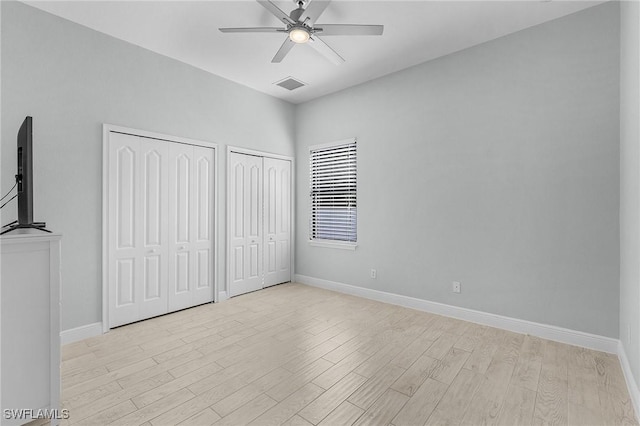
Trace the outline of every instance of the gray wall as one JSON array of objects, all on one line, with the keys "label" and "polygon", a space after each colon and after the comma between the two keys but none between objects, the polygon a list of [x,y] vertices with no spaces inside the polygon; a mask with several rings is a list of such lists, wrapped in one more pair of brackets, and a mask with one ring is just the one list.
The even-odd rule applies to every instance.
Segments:
[{"label": "gray wall", "polygon": [[[296,273],[304,275],[617,338],[619,325],[619,6],[611,2],[553,21],[300,105],[296,110],[297,202]],[[354,252],[308,246],[308,146],[349,137],[358,137],[358,247]],[[462,294],[451,293],[451,281],[462,282]],[[370,268],[377,269],[378,279],[369,279]]]},{"label": "gray wall", "polygon": [[640,377],[640,215],[640,4],[636,1],[622,1],[621,6],[621,31],[620,128],[620,337],[637,384]]},{"label": "gray wall", "polygon": [[[36,220],[46,220],[50,228],[63,233],[63,330],[101,320],[101,126],[103,122],[216,142],[220,145],[219,249],[224,249],[225,143],[297,156],[297,273],[614,337],[620,323],[632,322],[638,337],[638,318],[624,314],[637,300],[624,303],[618,319],[620,297],[637,288],[619,290],[619,255],[618,214],[620,169],[619,132],[618,4],[613,3],[593,8],[296,107],[180,63],[18,3],[2,2],[2,104],[1,187],[9,189],[14,171],[15,131],[26,114],[35,116]],[[353,252],[308,246],[308,145],[354,136],[359,139],[359,247]],[[224,251],[220,251],[218,283],[224,285]],[[449,289],[452,280],[462,281],[462,293],[454,296]],[[378,269],[378,279],[369,279],[370,268]],[[2,224],[14,218],[3,209]]]},{"label": "gray wall", "polygon": [[[62,328],[66,329],[101,321],[102,143],[102,122],[219,143],[219,187],[218,284],[224,286],[225,161],[227,144],[240,146],[288,155],[294,155],[294,106],[163,56],[156,54],[19,3],[2,1],[2,115],[1,174],[3,191],[7,191],[12,184],[15,171],[16,131],[26,115],[34,116],[35,219],[46,221],[49,228],[63,234],[62,248],[63,289]],[[2,224],[14,220],[16,213],[15,205],[2,209]]]}]

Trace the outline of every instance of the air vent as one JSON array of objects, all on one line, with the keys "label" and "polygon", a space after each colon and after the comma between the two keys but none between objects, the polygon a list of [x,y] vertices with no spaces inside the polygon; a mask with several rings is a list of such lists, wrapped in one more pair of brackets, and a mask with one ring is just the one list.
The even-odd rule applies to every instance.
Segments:
[{"label": "air vent", "polygon": [[306,84],[292,77],[288,77],[284,79],[275,83],[274,84],[290,91],[297,89],[306,85]]}]

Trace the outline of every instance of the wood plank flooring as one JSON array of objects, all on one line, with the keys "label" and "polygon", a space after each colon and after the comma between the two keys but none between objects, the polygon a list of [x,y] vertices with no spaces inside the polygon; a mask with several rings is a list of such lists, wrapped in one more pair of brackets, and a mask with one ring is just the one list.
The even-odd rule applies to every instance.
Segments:
[{"label": "wood plank flooring", "polygon": [[115,329],[104,335],[64,346],[62,356],[62,405],[71,415],[62,425],[331,425],[534,425],[637,425],[618,359],[612,355],[297,284],[284,284],[215,304],[209,304]]}]

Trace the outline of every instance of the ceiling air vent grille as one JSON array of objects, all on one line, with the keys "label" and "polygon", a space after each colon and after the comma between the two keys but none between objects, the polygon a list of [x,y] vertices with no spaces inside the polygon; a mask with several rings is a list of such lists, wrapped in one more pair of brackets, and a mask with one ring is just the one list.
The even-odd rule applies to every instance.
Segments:
[{"label": "ceiling air vent grille", "polygon": [[274,84],[290,91],[297,89],[301,87],[306,86],[306,84],[292,77],[288,77],[284,79],[275,83]]}]

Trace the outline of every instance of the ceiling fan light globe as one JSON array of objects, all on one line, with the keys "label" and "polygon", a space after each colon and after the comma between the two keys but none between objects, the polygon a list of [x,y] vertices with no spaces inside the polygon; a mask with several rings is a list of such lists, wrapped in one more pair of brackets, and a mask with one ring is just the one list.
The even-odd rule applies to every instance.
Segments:
[{"label": "ceiling fan light globe", "polygon": [[308,31],[302,28],[294,28],[289,32],[289,36],[290,40],[296,43],[302,44],[308,42],[310,37],[310,35]]}]

